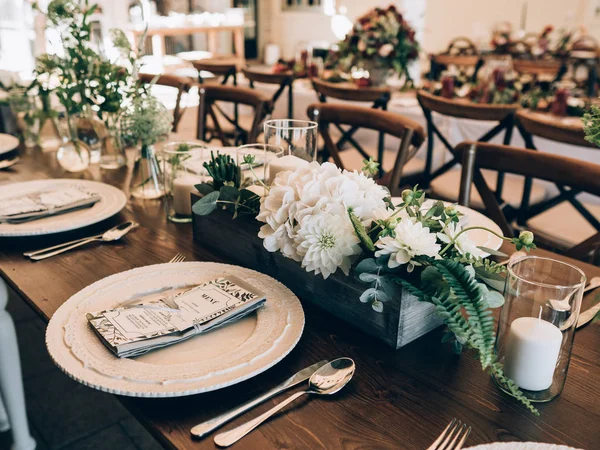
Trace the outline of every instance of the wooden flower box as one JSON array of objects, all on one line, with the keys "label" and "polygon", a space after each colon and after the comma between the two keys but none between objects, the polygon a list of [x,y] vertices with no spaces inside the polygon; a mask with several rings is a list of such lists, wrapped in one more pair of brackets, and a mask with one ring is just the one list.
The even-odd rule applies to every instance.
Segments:
[{"label": "wooden flower box", "polygon": [[[361,303],[358,298],[368,286],[338,271],[327,279],[306,272],[299,263],[280,254],[268,252],[263,246],[262,240],[257,236],[261,224],[251,217],[243,216],[233,219],[230,212],[218,210],[207,216],[193,216],[194,240],[234,263],[269,275],[286,285],[304,302],[310,302],[366,333],[397,349],[409,343],[442,324],[442,319],[436,315],[433,305],[421,302],[398,285],[396,298],[385,303],[383,312],[375,312],[369,304]],[[199,199],[193,195],[194,202]]]}]

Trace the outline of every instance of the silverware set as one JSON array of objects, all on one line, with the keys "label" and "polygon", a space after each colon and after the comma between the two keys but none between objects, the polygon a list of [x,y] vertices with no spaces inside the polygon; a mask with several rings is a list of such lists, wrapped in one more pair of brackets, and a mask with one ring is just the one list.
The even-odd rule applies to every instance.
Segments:
[{"label": "silverware set", "polygon": [[133,229],[139,226],[136,222],[127,221],[114,227],[102,234],[94,236],[82,238],[39,250],[24,253],[25,256],[35,261],[41,260],[55,256],[78,247],[94,242],[110,242],[119,240]]},{"label": "silverware set", "polygon": [[252,420],[245,423],[229,431],[217,434],[214,439],[215,444],[222,447],[228,447],[241,439],[286,406],[305,394],[326,395],[332,395],[340,391],[353,377],[355,370],[355,365],[352,359],[343,357],[329,362],[321,361],[310,366],[300,371],[290,378],[262,395],[236,408],[210,420],[195,426],[191,430],[192,436],[203,437],[238,416],[282,392],[308,380],[308,389],[295,393],[266,412]]}]

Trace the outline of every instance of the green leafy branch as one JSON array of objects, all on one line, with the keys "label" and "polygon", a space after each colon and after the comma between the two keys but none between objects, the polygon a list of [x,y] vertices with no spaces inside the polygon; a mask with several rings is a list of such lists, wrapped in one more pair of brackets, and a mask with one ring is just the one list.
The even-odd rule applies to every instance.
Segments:
[{"label": "green leafy branch", "polygon": [[[419,300],[435,304],[437,314],[441,316],[456,341],[454,347],[456,352],[462,350],[462,346],[477,350],[479,359],[483,370],[493,375],[500,384],[515,398],[528,408],[534,415],[539,415],[538,411],[519,389],[514,382],[506,377],[494,352],[495,334],[495,322],[489,309],[490,305],[488,294],[484,285],[476,281],[475,274],[459,263],[451,260],[435,260],[433,265],[425,269],[421,275],[421,287],[417,287],[407,280],[400,278],[395,278],[396,282],[400,284]],[[443,340],[449,340],[447,335]]]}]

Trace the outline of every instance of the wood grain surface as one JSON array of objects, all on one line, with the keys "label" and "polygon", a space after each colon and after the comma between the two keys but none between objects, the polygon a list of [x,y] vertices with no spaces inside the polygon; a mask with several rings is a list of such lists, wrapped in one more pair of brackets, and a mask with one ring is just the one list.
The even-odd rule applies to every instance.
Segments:
[{"label": "wood grain surface", "polygon": [[[397,351],[388,348],[323,311],[305,302],[306,328],[298,346],[278,365],[253,379],[216,392],[175,399],[141,399],[120,397],[120,399],[166,448],[188,449],[214,449],[212,435],[200,441],[192,439],[189,430],[192,426],[238,405],[282,381],[300,369],[321,359],[348,356],[355,360],[357,367],[355,378],[341,393],[330,398],[308,398],[299,401],[249,435],[232,448],[245,449],[426,449],[452,417],[459,418],[474,427],[467,444],[473,445],[498,441],[535,441],[569,445],[589,450],[598,448],[600,437],[600,332],[598,325],[589,325],[577,333],[569,374],[563,394],[556,400],[539,406],[542,415],[537,418],[496,388],[489,376],[483,373],[472,354],[455,355],[448,346],[440,343],[442,328],[434,331]],[[92,227],[51,237],[0,239],[0,274],[46,320],[73,294],[103,277],[135,267],[167,261],[179,251],[189,259],[219,261],[219,257],[193,242],[191,226],[167,223],[161,203],[134,201],[118,216]],[[117,243],[94,245],[39,262],[32,262],[22,257],[22,252],[98,232],[126,219],[136,219],[142,226]],[[25,162],[10,171],[0,171],[0,190],[10,189],[9,183],[42,178],[69,176],[57,169],[53,154],[34,153],[24,156]],[[128,169],[112,172],[94,168],[76,177],[101,180],[120,187],[126,184]],[[278,396],[222,428],[228,429],[263,412],[281,400]],[[600,268],[578,263],[590,277],[600,275]],[[593,295],[586,298],[585,306],[589,306]]]}]

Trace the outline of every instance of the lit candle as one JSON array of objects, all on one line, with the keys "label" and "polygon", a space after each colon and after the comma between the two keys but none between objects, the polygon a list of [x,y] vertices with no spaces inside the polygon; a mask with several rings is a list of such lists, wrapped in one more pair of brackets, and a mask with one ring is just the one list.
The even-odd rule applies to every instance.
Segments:
[{"label": "lit candle", "polygon": [[186,174],[175,178],[173,181],[173,187],[172,191],[173,201],[173,210],[178,214],[186,216],[191,216],[192,212],[191,207],[191,199],[190,194],[196,191],[195,185],[199,184],[207,180],[209,178],[190,174]]},{"label": "lit candle", "polygon": [[268,179],[270,184],[272,184],[276,177],[278,173],[285,171],[293,171],[297,169],[302,168],[308,165],[308,161],[302,159],[292,155],[287,155],[280,158],[273,159],[269,164],[268,170],[269,172]]},{"label": "lit candle", "polygon": [[552,385],[553,377],[560,351],[563,335],[558,327],[540,318],[528,317],[520,317],[512,322],[507,342],[506,357],[504,365],[504,371],[507,377],[513,380],[520,388],[532,391],[541,391],[547,389]]}]

